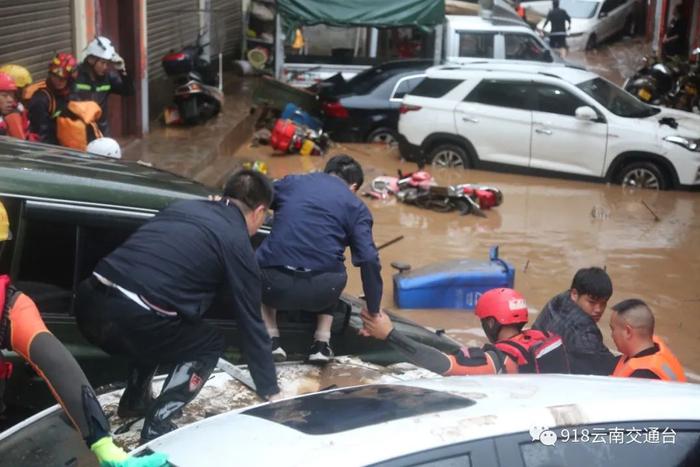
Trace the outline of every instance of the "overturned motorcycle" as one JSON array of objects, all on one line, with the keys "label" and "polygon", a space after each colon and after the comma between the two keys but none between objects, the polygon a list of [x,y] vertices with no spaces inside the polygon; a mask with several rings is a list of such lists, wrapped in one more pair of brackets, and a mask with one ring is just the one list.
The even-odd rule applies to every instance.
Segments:
[{"label": "overturned motorcycle", "polygon": [[462,184],[443,186],[438,186],[431,175],[427,172],[422,170],[404,175],[399,171],[398,177],[381,176],[373,180],[369,191],[363,193],[367,196],[379,199],[385,199],[393,194],[401,202],[440,212],[459,211],[461,215],[473,214],[482,217],[486,217],[484,210],[499,206],[503,200],[502,192],[497,188],[474,184]]}]

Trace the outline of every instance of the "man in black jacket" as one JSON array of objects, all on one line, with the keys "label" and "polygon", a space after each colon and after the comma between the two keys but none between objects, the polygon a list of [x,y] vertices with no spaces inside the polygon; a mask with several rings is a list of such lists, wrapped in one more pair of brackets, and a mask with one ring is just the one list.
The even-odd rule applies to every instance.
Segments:
[{"label": "man in black jacket", "polygon": [[[175,202],[141,227],[123,244],[99,263],[92,276],[79,285],[76,300],[76,316],[80,329],[89,340],[109,353],[126,357],[131,365],[127,386],[120,401],[118,414],[123,417],[146,415],[141,437],[146,442],[175,428],[169,419],[195,397],[215,367],[225,348],[225,339],[220,330],[202,320],[202,316],[216,300],[226,304],[235,317],[240,330],[242,349],[245,353],[259,395],[266,399],[279,393],[269,337],[261,318],[261,280],[250,238],[261,225],[273,197],[272,184],[261,174],[247,169],[233,175],[226,185],[223,197],[217,201],[191,200]],[[158,365],[173,365],[158,398],[151,402],[151,379]]]},{"label": "man in black jacket", "polygon": [[618,360],[604,344],[602,334],[597,324],[604,312],[613,290],[610,278],[604,269],[594,267],[581,269],[575,274],[570,288],[551,299],[545,306],[533,325],[533,329],[554,333],[561,336],[568,354],[572,374],[583,374],[611,375]]}]

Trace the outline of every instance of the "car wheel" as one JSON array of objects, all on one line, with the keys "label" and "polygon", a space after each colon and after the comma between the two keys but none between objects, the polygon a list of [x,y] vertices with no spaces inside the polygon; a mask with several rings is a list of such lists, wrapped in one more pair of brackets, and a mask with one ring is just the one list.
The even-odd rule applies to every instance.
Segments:
[{"label": "car wheel", "polygon": [[398,141],[397,136],[395,131],[389,128],[383,127],[375,129],[371,132],[367,138],[367,143],[377,143],[389,145],[394,146],[398,145]]},{"label": "car wheel", "polygon": [[597,46],[597,38],[595,34],[591,34],[588,39],[586,46],[586,50],[589,51],[594,50]]},{"label": "car wheel", "polygon": [[429,159],[434,167],[450,167],[467,168],[471,165],[469,159],[464,149],[457,145],[453,144],[446,144],[435,147],[430,153]]},{"label": "car wheel", "polygon": [[664,174],[655,163],[647,162],[633,162],[623,167],[620,173],[620,183],[625,186],[648,189],[661,190],[667,189],[669,184]]}]

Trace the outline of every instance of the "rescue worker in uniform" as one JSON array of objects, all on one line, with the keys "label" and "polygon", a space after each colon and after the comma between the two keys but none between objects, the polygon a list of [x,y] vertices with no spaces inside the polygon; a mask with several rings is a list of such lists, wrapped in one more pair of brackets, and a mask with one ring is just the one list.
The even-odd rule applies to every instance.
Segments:
[{"label": "rescue worker in uniform", "polygon": [[58,144],[56,128],[56,119],[66,108],[72,83],[77,75],[77,62],[71,54],[65,53],[58,53],[51,61],[49,65],[47,79],[36,83],[27,89],[26,93],[30,98],[28,106],[31,130],[38,135],[39,141],[49,144]]},{"label": "rescue worker in uniform", "polygon": [[124,60],[116,51],[110,40],[102,36],[98,36],[88,44],[85,50],[86,58],[79,67],[78,76],[74,83],[71,99],[82,101],[94,101],[100,106],[102,113],[98,125],[103,137],[110,136],[108,118],[108,98],[111,93],[126,96],[133,95],[134,91],[133,81],[126,71]]},{"label": "rescue worker in uniform", "polygon": [[360,334],[386,341],[412,363],[416,365],[445,376],[498,374],[505,373],[569,373],[566,351],[559,336],[545,332],[522,329],[528,320],[528,309],[523,296],[515,290],[506,288],[488,290],[478,300],[475,312],[490,343],[480,348],[469,348],[463,347],[449,355],[427,345],[414,341],[393,328],[388,315],[382,311],[377,315],[373,316],[365,312],[361,313],[364,327]]},{"label": "rescue worker in uniform", "polygon": [[[235,315],[248,365],[259,395],[265,398],[279,397],[275,368],[270,349],[271,344],[260,315],[261,299],[260,274],[250,240],[262,223],[273,196],[272,185],[264,175],[250,170],[241,170],[230,177],[220,201],[186,200],[173,203],[143,225],[119,247],[98,263],[91,277],[79,285],[75,302],[76,318],[79,328],[89,341],[111,354],[126,357],[130,363],[130,373],[117,412],[120,417],[145,417],[141,441],[151,440],[176,428],[170,419],[198,394],[224,352],[226,344],[223,332],[200,318],[215,302],[223,304]],[[173,366],[159,396],[152,400],[151,381],[158,365]]]},{"label": "rescue worker in uniform", "polygon": [[661,339],[654,335],[655,320],[652,311],[646,303],[639,299],[627,299],[613,306],[613,311],[610,322],[611,334],[617,348],[622,354],[611,376],[624,377],[633,377],[685,382],[686,378],[682,365]]},{"label": "rescue worker in uniform", "polygon": [[6,73],[12,77],[18,89],[18,101],[23,104],[27,104],[24,91],[32,84],[33,80],[30,72],[24,66],[13,64],[7,64],[0,67],[0,72]]},{"label": "rescue worker in uniform", "polygon": [[[8,275],[0,275],[0,406],[6,381],[11,377],[12,368],[10,363],[3,360],[1,351],[7,349],[15,352],[28,362],[40,377],[47,383],[52,393],[65,412],[70,421],[83,437],[87,445],[97,457],[102,467],[158,467],[167,465],[167,458],[161,453],[138,458],[132,458],[122,449],[114,444],[111,436],[109,423],[85,375],[71,354],[46,327],[34,302],[27,296],[13,286]],[[7,213],[3,204],[0,202],[0,260],[6,243],[11,239],[11,232]]]},{"label": "rescue worker in uniform", "polygon": [[18,88],[11,76],[6,73],[0,72],[0,135],[8,136],[23,140],[34,139],[30,133],[30,124],[26,113],[17,98]]}]

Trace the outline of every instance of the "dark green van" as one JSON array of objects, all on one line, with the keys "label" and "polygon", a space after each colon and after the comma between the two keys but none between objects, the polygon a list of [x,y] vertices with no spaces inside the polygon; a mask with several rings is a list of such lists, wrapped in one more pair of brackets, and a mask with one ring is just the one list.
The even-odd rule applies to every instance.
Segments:
[{"label": "dark green van", "polygon": [[[75,325],[72,310],[74,292],[79,282],[90,274],[98,260],[110,252],[141,224],[175,199],[204,198],[215,191],[195,182],[141,164],[103,158],[52,146],[0,137],[0,198],[8,212],[14,239],[7,244],[0,260],[0,272],[10,274],[16,285],[36,302],[48,327],[72,351],[95,387],[121,380],[125,376],[126,364],[111,358],[85,341]],[[334,327],[334,348],[338,354],[356,354],[369,361],[384,363],[400,361],[398,354],[392,352],[381,342],[359,337],[356,329],[362,326],[358,314],[361,303],[346,296],[338,305]],[[10,354],[15,363],[15,371],[6,392],[5,401],[8,406],[22,407],[32,411],[45,406],[52,400],[47,388],[29,366]],[[298,311],[279,315],[284,348],[298,356],[303,355],[310,342],[314,327],[311,317]],[[454,342],[406,320],[398,319],[397,325],[409,335],[447,350],[454,347]],[[234,350],[238,341],[235,322],[228,311],[215,306],[204,316],[225,330],[229,344]],[[269,230],[265,226],[253,240],[255,245]]]}]

